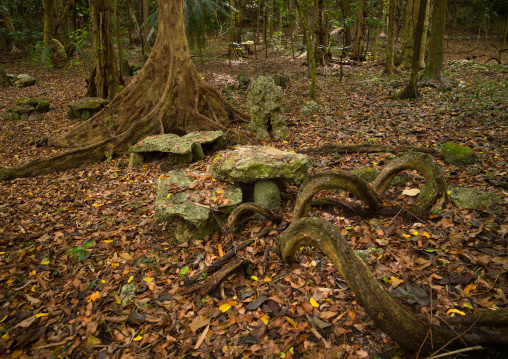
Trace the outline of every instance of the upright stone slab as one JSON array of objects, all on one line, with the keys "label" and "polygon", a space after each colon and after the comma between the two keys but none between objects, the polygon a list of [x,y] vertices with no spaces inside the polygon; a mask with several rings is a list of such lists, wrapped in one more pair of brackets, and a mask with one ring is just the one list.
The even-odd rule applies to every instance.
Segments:
[{"label": "upright stone slab", "polygon": [[274,140],[280,140],[286,137],[288,130],[284,119],[282,107],[282,90],[280,86],[276,86],[272,79],[262,76],[260,76],[252,80],[248,88],[247,103],[251,117],[250,129],[253,133],[255,138],[260,139],[267,139],[271,137],[269,131],[271,128],[271,134]]},{"label": "upright stone slab", "polygon": [[156,217],[163,220],[176,219],[177,223],[175,234],[177,240],[189,240],[200,239],[213,233],[221,227],[216,219],[225,222],[228,213],[242,202],[242,193],[240,188],[223,182],[214,181],[209,173],[189,170],[174,170],[159,177],[156,184],[157,195],[155,209]]}]

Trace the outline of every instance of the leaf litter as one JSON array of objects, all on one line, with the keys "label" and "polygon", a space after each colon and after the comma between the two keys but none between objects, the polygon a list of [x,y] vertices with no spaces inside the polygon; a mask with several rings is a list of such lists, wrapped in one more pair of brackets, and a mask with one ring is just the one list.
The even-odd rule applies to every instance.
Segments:
[{"label": "leaf litter", "polygon": [[[188,244],[173,241],[173,225],[154,220],[155,180],[169,168],[161,159],[133,169],[127,168],[128,157],[120,158],[47,176],[0,182],[0,282],[0,354],[12,358],[44,357],[154,358],[175,357],[231,358],[242,357],[369,357],[394,348],[393,342],[374,326],[328,259],[311,247],[302,248],[294,265],[283,264],[275,253],[277,238],[290,221],[296,190],[292,187],[283,197],[283,222],[279,225],[250,218],[237,224],[234,234],[217,234]],[[507,292],[508,191],[506,187],[507,159],[507,67],[459,62],[460,58],[448,55],[446,71],[451,80],[461,85],[447,92],[424,87],[422,99],[411,102],[386,99],[407,81],[407,75],[386,78],[377,75],[382,67],[374,62],[346,68],[346,76],[341,84],[333,69],[319,71],[318,112],[304,117],[297,111],[306,100],[308,85],[305,68],[291,58],[271,53],[268,59],[236,63],[230,68],[222,61],[195,65],[206,80],[220,88],[233,83],[240,72],[259,75],[289,74],[292,86],[285,90],[286,119],[292,130],[284,142],[262,141],[266,144],[290,151],[332,143],[408,145],[435,148],[448,140],[474,148],[479,162],[464,169],[446,164],[436,156],[451,185],[493,191],[502,197],[502,204],[477,210],[455,207],[449,203],[426,221],[406,223],[400,217],[364,219],[335,209],[313,209],[311,214],[335,223],[355,249],[379,248],[369,256],[370,270],[413,312],[441,317],[461,315],[477,308],[497,309],[508,305]],[[36,86],[23,89],[8,88],[0,97],[2,111],[20,97],[35,96],[42,92],[51,99],[53,109],[37,122],[0,120],[1,167],[11,166],[61,150],[33,146],[40,138],[64,132],[79,121],[66,119],[65,103],[77,100],[85,87],[80,72],[32,68],[27,62],[6,65],[13,72],[25,72],[40,78]],[[189,278],[206,280],[208,266],[265,227],[268,233],[236,253],[236,258],[251,262],[246,270],[227,277],[212,294],[186,293]],[[351,170],[366,167],[379,169],[393,156],[387,152],[314,155],[312,173],[329,169]],[[386,196],[390,202],[411,205],[424,179],[410,172],[405,184],[390,190]],[[246,94],[243,90],[224,94],[236,107],[245,111]],[[207,170],[209,158],[189,166],[196,170]],[[210,183],[196,183],[191,186],[200,188]],[[234,241],[223,241],[229,235]]]}]

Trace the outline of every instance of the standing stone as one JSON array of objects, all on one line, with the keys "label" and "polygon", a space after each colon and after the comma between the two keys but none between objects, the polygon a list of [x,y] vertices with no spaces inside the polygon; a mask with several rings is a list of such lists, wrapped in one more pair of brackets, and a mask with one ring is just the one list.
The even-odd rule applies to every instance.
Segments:
[{"label": "standing stone", "polygon": [[278,212],[280,208],[281,196],[279,188],[276,182],[272,180],[263,180],[261,181],[257,181],[254,186],[254,202],[260,204],[269,209],[273,211]]},{"label": "standing stone", "polygon": [[284,119],[282,107],[282,91],[281,87],[275,85],[274,80],[263,76],[253,79],[248,88],[247,103],[251,117],[250,129],[253,133],[255,138],[260,139],[266,139],[270,138],[269,130],[271,127],[271,134],[274,140],[280,140],[286,137],[288,130]]}]

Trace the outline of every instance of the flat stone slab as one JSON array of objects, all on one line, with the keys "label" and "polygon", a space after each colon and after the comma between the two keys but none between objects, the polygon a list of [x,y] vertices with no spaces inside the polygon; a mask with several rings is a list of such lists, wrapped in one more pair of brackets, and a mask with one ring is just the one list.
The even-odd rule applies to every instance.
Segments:
[{"label": "flat stone slab", "polygon": [[204,145],[214,144],[219,142],[223,142],[224,135],[223,131],[199,131],[193,132],[182,136],[182,138],[187,139],[199,144]]},{"label": "flat stone slab", "polygon": [[217,218],[224,220],[226,215],[242,202],[242,192],[240,188],[223,182],[215,181],[209,173],[195,171],[187,169],[171,171],[159,177],[156,183],[156,200],[155,209],[156,217],[163,220],[178,218],[183,221],[183,226],[177,227],[176,237],[180,240],[189,240],[211,234],[219,228]]},{"label": "flat stone slab", "polygon": [[46,98],[22,98],[17,100],[15,107],[12,107],[7,110],[10,114],[12,120],[26,120],[29,118],[30,114],[36,111],[40,113],[49,111],[50,107],[50,100]]},{"label": "flat stone slab", "polygon": [[178,154],[183,155],[191,153],[194,141],[180,137],[174,134],[162,134],[160,135],[150,136],[139,142],[133,146],[129,147],[129,152],[145,153],[148,152],[161,152]]},{"label": "flat stone slab", "polygon": [[232,182],[251,183],[261,180],[272,179],[281,179],[297,185],[301,184],[308,174],[308,169],[311,162],[308,156],[280,150],[272,147],[264,146],[243,146],[232,150],[219,153],[214,159],[211,166],[212,174],[215,179]]},{"label": "flat stone slab", "polygon": [[34,85],[37,81],[38,80],[29,75],[25,74],[20,74],[12,78],[13,85],[18,88],[22,88]]},{"label": "flat stone slab", "polygon": [[224,135],[222,131],[196,131],[188,134],[182,137],[174,134],[165,134],[148,137],[128,149],[131,154],[130,167],[137,166],[143,162],[145,154],[156,153],[167,153],[170,161],[172,165],[180,165],[194,161],[200,160],[204,158],[203,146],[213,149],[224,144]]},{"label": "flat stone slab", "polygon": [[447,191],[449,199],[453,202],[453,204],[459,207],[470,208],[477,208],[485,206],[490,206],[501,202],[501,198],[497,194],[490,192],[482,191],[468,188],[454,187],[448,187]]}]

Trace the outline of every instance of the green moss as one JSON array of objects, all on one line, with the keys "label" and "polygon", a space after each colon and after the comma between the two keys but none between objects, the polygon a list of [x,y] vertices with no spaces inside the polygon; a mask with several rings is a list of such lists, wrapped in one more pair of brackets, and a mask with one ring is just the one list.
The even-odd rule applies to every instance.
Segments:
[{"label": "green moss", "polygon": [[442,155],[446,162],[458,166],[464,166],[471,165],[475,163],[477,159],[474,150],[468,147],[464,146],[459,146],[454,144],[450,142],[447,142],[442,145]]}]

